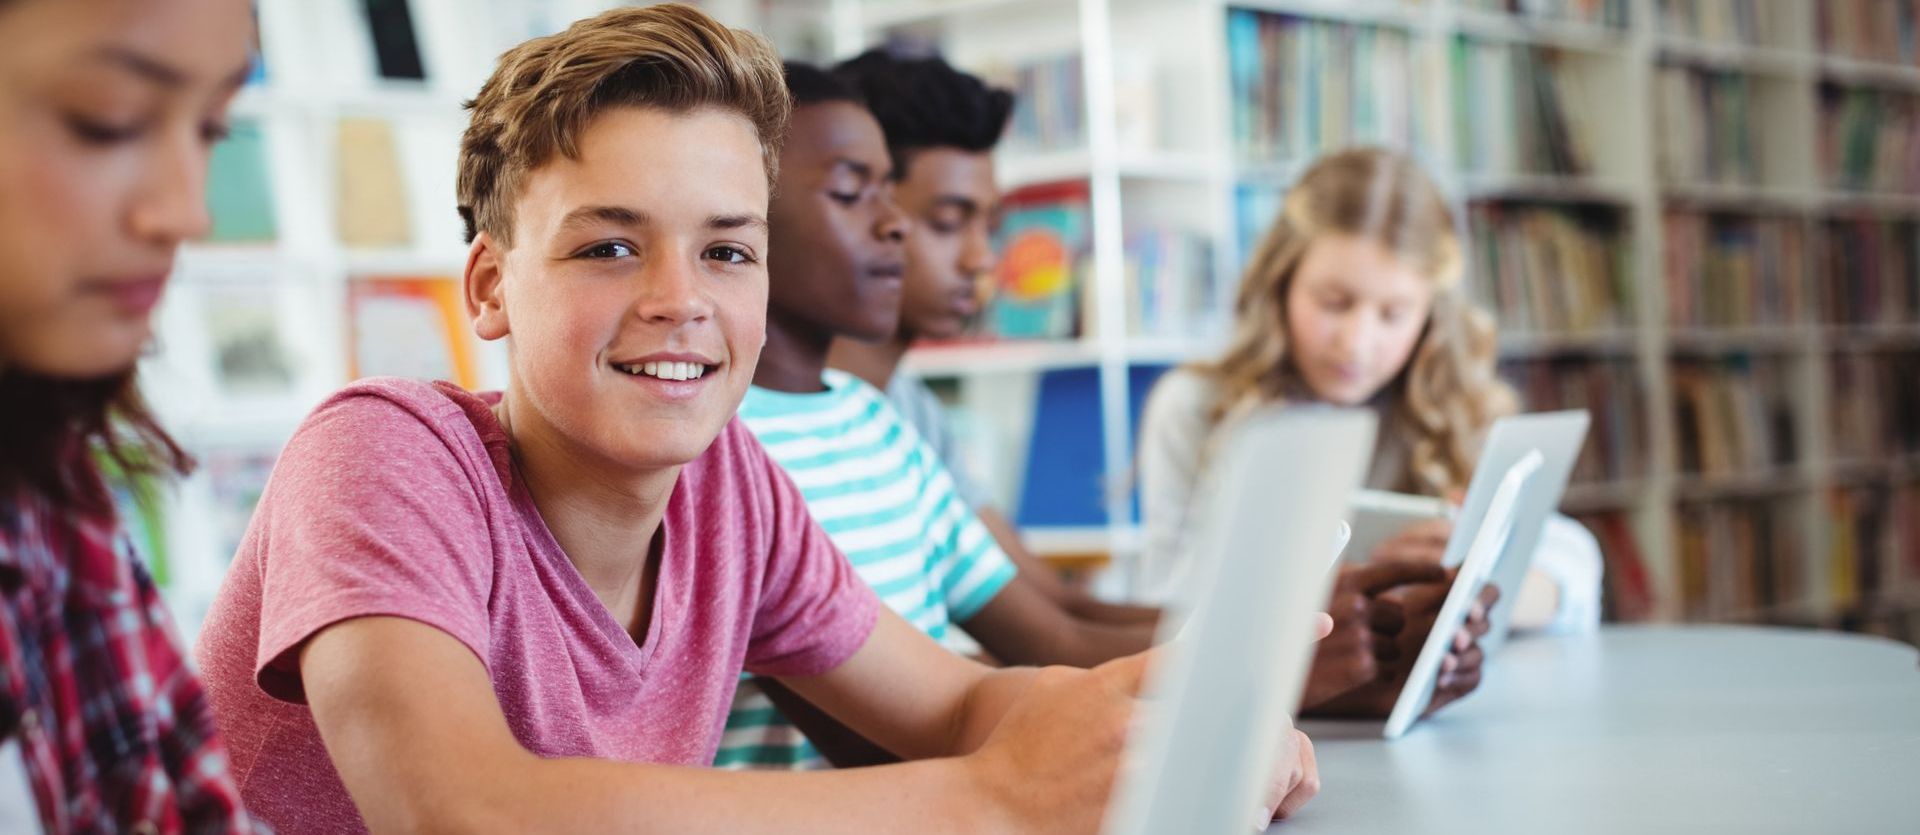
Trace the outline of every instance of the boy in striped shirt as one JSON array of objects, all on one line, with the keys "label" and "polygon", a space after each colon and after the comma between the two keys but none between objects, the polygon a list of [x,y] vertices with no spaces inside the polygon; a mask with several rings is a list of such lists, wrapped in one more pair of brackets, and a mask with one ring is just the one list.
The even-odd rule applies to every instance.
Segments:
[{"label": "boy in striped shirt", "polygon": [[[827,352],[836,336],[883,338],[897,327],[909,221],[891,200],[892,165],[881,128],[850,85],[816,68],[788,63],[787,78],[796,106],[770,211],[770,295],[766,348],[738,415],[799,487],[810,512],[887,605],[930,636],[962,652],[975,649],[961,626],[994,658],[1010,663],[1066,663],[1082,667],[1147,648],[1151,642],[1151,624],[1110,625],[1076,620],[1022,576],[960,496],[945,466],[879,391],[852,375],[826,369]],[[842,732],[774,681],[747,677],[736,696],[715,764],[724,767],[798,768],[883,762],[891,756]]]}]

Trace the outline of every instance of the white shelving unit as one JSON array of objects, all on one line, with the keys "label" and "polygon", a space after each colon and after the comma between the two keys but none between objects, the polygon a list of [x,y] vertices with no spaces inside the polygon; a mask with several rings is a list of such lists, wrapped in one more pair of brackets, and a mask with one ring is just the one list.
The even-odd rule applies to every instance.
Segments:
[{"label": "white shelving unit", "polygon": [[[1130,336],[1122,237],[1133,228],[1179,228],[1211,243],[1220,307],[1230,299],[1244,250],[1235,197],[1242,186],[1283,189],[1308,159],[1243,159],[1234,141],[1226,23],[1232,9],[1248,9],[1404,33],[1424,84],[1412,107],[1443,120],[1422,128],[1420,152],[1450,193],[1463,200],[1611,206],[1628,240],[1634,302],[1625,327],[1592,334],[1504,333],[1502,356],[1618,358],[1632,363],[1642,387],[1649,467],[1635,479],[1575,486],[1568,508],[1630,512],[1667,618],[1677,617],[1676,504],[1775,495],[1804,518],[1809,602],[1771,608],[1766,616],[1820,614],[1829,538],[1823,499],[1836,486],[1920,478],[1920,461],[1831,461],[1829,358],[1839,352],[1920,348],[1920,322],[1830,326],[1821,319],[1773,327],[1700,330],[1670,328],[1665,301],[1663,213],[1673,206],[1792,217],[1810,233],[1809,274],[1821,283],[1823,224],[1828,217],[1920,218],[1920,194],[1842,192],[1818,171],[1819,88],[1828,82],[1920,95],[1920,69],[1818,53],[1812,4],[1761,1],[1785,22],[1768,45],[1710,42],[1658,31],[1658,0],[1632,0],[1625,29],[1477,11],[1460,0],[710,0],[702,4],[729,23],[763,30],[791,57],[819,61],[849,55],[896,34],[935,42],[958,66],[978,71],[1077,51],[1086,92],[1085,140],[1059,150],[1007,149],[998,172],[1005,186],[1074,178],[1089,183],[1093,236],[1085,336],[1056,342],[939,346],[913,352],[908,363],[925,374],[958,379],[963,399],[992,419],[1017,422],[1031,404],[1033,372],[1067,368],[1098,369],[1102,449],[1116,487],[1131,474],[1130,367],[1211,356],[1226,337],[1220,324],[1152,338]],[[412,0],[427,82],[381,83],[353,0],[260,0],[268,81],[243,93],[235,113],[263,125],[279,236],[271,245],[189,247],[159,321],[159,349],[144,368],[147,391],[164,419],[204,461],[230,450],[277,449],[303,414],[347,379],[346,297],[354,275],[458,275],[465,254],[453,208],[453,167],[464,99],[474,94],[504,47],[618,3],[613,0]],[[1581,175],[1467,171],[1454,164],[1453,106],[1463,96],[1446,69],[1447,48],[1456,37],[1558,50],[1577,73],[1604,91],[1605,112],[1590,120],[1593,170]],[[1777,359],[1792,370],[1798,461],[1783,470],[1708,479],[1680,474],[1672,367],[1677,358],[1744,353]],[[1762,179],[1756,184],[1666,183],[1659,176],[1654,79],[1664,62],[1749,72],[1762,88]],[[350,116],[390,122],[404,175],[413,244],[399,249],[350,250],[335,235],[334,125]],[[266,397],[221,390],[202,309],[208,289],[239,282],[269,283],[294,381],[287,391]],[[229,555],[213,479],[204,471],[169,493],[167,540],[175,579],[168,592],[190,630],[211,599]],[[1114,489],[1106,528],[1040,531],[1035,542],[1075,552],[1102,541],[1123,563],[1139,546],[1124,490]],[[1124,130],[1119,87],[1146,79],[1153,90],[1154,130]],[[981,434],[1004,442],[981,457],[1000,464],[987,481],[1008,487],[1025,428],[1000,424]],[[504,359],[497,347],[481,352],[480,384],[504,384]]]},{"label": "white shelving unit", "polygon": [[[1112,201],[1095,200],[1094,266],[1086,283],[1096,326],[1069,343],[941,346],[915,351],[908,361],[925,375],[958,377],[963,403],[970,385],[1003,391],[1007,373],[1097,366],[1103,382],[1103,446],[1114,474],[1130,471],[1127,366],[1147,356],[1170,363],[1211,354],[1221,338],[1166,341],[1153,353],[1125,334],[1124,286],[1115,252],[1122,227],[1168,220],[1204,232],[1216,247],[1222,302],[1229,298],[1247,241],[1237,240],[1233,191],[1244,182],[1284,188],[1306,159],[1239,159],[1232,138],[1225,28],[1230,9],[1245,9],[1405,32],[1438,83],[1422,90],[1439,98],[1420,106],[1451,119],[1458,96],[1442,57],[1456,36],[1556,50],[1604,94],[1605,112],[1587,114],[1594,168],[1584,176],[1467,172],[1453,166],[1452,130],[1444,128],[1422,155],[1458,199],[1613,206],[1628,240],[1634,304],[1625,329],[1589,334],[1505,333],[1500,348],[1507,359],[1554,356],[1630,359],[1639,372],[1649,458],[1646,476],[1573,487],[1568,509],[1630,511],[1665,619],[1678,618],[1677,505],[1746,497],[1779,497],[1804,519],[1808,602],[1764,611],[1831,618],[1821,607],[1831,535],[1823,500],[1834,486],[1912,473],[1906,462],[1830,462],[1828,359],[1834,352],[1920,345],[1920,323],[1856,326],[1821,325],[1816,289],[1825,281],[1823,219],[1843,214],[1895,219],[1920,217],[1920,195],[1845,193],[1828,185],[1817,166],[1818,85],[1833,83],[1920,92],[1920,69],[1819,53],[1813,4],[1760,1],[1776,37],[1764,45],[1705,40],[1660,30],[1660,0],[1632,0],[1625,28],[1482,11],[1461,0],[1090,0],[1041,2],[832,0],[836,54],[847,56],[909,26],[913,37],[935,41],[955,64],[974,69],[1017,61],[1043,21],[1055,32],[1078,31],[1089,98],[1087,120],[1097,138],[1111,117],[1101,96],[1122,61],[1149,63],[1125,68],[1129,77],[1153,76],[1162,92],[1163,117],[1177,127],[1156,147],[1063,152],[1062,162],[1005,154],[1001,176],[1010,186],[1044,178],[1085,178]],[[1792,217],[1808,232],[1809,321],[1774,326],[1696,329],[1668,326],[1662,218],[1668,209],[1688,207],[1705,211]],[[1791,369],[1797,461],[1774,470],[1711,478],[1681,474],[1672,367],[1679,359],[1737,356],[1771,358]],[[1662,180],[1654,82],[1657,67],[1670,64],[1738,71],[1752,76],[1759,117],[1761,179],[1753,184],[1675,183]],[[1120,559],[1136,542],[1132,519],[1116,499],[1110,538]]]}]

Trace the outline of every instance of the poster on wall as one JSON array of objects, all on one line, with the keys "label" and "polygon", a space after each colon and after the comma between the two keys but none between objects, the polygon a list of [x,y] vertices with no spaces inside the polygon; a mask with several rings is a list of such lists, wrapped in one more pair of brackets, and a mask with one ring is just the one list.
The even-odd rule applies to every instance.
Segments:
[{"label": "poster on wall", "polygon": [[360,277],[352,279],[348,296],[350,337],[349,376],[354,379],[370,376],[398,376],[434,380],[448,380],[470,389],[477,387],[478,378],[473,340],[469,335],[458,280],[441,277]]}]

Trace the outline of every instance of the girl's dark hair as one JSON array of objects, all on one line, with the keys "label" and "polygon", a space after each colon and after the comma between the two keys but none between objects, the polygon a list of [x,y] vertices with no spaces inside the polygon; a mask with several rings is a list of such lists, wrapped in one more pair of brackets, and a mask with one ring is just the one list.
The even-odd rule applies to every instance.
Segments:
[{"label": "girl's dark hair", "polygon": [[919,58],[900,57],[878,47],[836,66],[835,73],[857,87],[884,130],[899,175],[904,176],[912,151],[934,147],[950,147],[976,153],[990,151],[1002,136],[1014,104],[1011,91],[990,86],[977,77],[954,68],[939,56]]},{"label": "girl's dark hair", "polygon": [[24,490],[42,496],[58,508],[90,515],[112,514],[112,498],[95,456],[103,454],[112,467],[127,475],[181,475],[191,471],[192,459],[158,424],[137,388],[133,369],[111,377],[87,380],[53,378],[13,369],[0,370],[0,448],[0,500]]}]

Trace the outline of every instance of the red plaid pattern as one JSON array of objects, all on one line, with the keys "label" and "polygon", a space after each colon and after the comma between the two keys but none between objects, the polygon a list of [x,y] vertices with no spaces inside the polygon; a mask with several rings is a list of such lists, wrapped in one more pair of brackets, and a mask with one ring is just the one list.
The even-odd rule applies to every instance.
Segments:
[{"label": "red plaid pattern", "polygon": [[153,582],[134,556],[131,542],[111,519],[82,519],[58,511],[32,495],[0,500],[0,738],[17,736],[41,818],[48,833],[249,833],[266,831],[245,814],[199,680],[186,665]]}]

